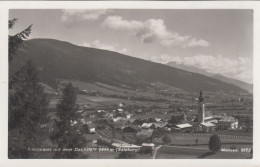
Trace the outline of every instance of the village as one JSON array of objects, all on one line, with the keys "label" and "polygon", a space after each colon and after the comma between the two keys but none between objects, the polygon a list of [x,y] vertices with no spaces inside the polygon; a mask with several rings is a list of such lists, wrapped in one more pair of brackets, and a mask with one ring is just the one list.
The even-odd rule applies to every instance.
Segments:
[{"label": "village", "polygon": [[[252,136],[248,129],[245,130],[245,126],[242,125],[237,118],[227,113],[223,113],[213,114],[207,110],[207,107],[201,90],[197,99],[197,108],[192,110],[186,110],[182,108],[177,108],[174,112],[165,110],[161,113],[156,110],[154,111],[149,111],[136,108],[130,108],[123,102],[114,105],[108,109],[106,108],[102,109],[101,107],[94,109],[88,104],[83,104],[77,112],[79,116],[79,120],[71,120],[71,126],[75,126],[78,127],[77,132],[83,134],[88,141],[85,148],[75,148],[78,150],[84,151],[89,154],[93,154],[93,152],[107,152],[107,154],[111,154],[111,152],[119,152],[130,151],[145,155],[146,154],[154,158],[156,158],[157,151],[163,146],[173,147],[176,146],[199,146],[207,147],[208,145],[209,139],[212,134],[219,134],[223,144],[223,149],[243,149],[244,145],[240,144],[246,144],[246,147],[252,149]],[[48,127],[50,132],[53,130],[51,124],[46,124],[42,127]],[[55,114],[50,116],[51,122],[55,120]]]}]

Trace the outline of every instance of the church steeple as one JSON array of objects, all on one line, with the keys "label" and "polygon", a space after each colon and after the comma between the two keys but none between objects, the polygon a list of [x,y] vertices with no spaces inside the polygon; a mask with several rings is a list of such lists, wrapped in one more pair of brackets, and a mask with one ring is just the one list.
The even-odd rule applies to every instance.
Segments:
[{"label": "church steeple", "polygon": [[199,103],[202,102],[203,102],[204,99],[202,90],[200,90]]},{"label": "church steeple", "polygon": [[197,119],[198,117],[198,122],[199,124],[204,122],[205,114],[205,107],[203,94],[201,89],[200,91],[199,99],[198,106],[198,114]]}]

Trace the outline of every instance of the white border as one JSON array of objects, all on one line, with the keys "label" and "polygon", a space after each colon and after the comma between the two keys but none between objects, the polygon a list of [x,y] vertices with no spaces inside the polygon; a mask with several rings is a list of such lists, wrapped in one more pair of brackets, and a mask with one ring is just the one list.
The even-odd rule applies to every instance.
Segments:
[{"label": "white border", "polygon": [[[44,167],[52,165],[55,166],[59,165],[65,167],[78,165],[115,167],[114,166],[132,167],[135,166],[176,166],[180,167],[185,166],[190,166],[194,167],[199,166],[234,166],[238,167],[253,166],[260,166],[260,160],[256,159],[259,157],[259,123],[258,119],[260,118],[259,98],[260,68],[259,64],[260,62],[260,47],[258,47],[260,34],[260,2],[254,1],[209,1],[211,2],[203,1],[172,1],[174,2],[166,1],[162,2],[154,1],[80,1],[6,1],[0,1],[0,79],[0,110],[1,114],[0,119],[0,167],[13,166],[17,166],[21,167],[26,166],[33,166]],[[66,8],[75,9],[84,9],[88,8],[105,9],[109,8],[116,9],[254,9],[254,15],[254,72],[254,128],[254,159],[232,160],[233,159],[225,160],[207,160],[197,159],[167,160],[163,159],[149,160],[95,160],[91,159],[81,160],[69,160],[65,159],[61,160],[9,160],[7,157],[7,146],[8,104],[8,35],[8,10],[11,9],[62,9]]]}]

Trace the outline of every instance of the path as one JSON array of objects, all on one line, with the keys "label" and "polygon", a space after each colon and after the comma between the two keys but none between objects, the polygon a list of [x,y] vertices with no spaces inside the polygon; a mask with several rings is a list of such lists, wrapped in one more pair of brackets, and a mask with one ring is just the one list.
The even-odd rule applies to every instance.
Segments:
[{"label": "path", "polygon": [[153,155],[153,159],[156,159],[156,157],[158,149],[160,149],[162,145],[158,145],[160,146],[156,147]]}]

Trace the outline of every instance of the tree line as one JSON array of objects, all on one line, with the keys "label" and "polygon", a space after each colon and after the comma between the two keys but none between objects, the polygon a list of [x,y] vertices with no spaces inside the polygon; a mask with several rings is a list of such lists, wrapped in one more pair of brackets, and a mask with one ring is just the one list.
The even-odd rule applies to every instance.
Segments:
[{"label": "tree line", "polygon": [[[22,68],[12,75],[9,74],[9,93],[8,116],[8,157],[12,159],[21,159],[39,158],[41,153],[34,152],[29,148],[39,148],[43,146],[43,142],[41,138],[44,130],[39,126],[46,123],[49,121],[47,108],[49,104],[49,100],[47,95],[44,91],[44,89],[40,84],[39,72],[33,61],[29,60]],[[75,126],[71,126],[71,121],[77,120],[78,116],[76,113],[78,105],[76,103],[77,96],[76,95],[76,90],[70,82],[64,87],[61,100],[58,103],[56,107],[56,115],[58,119],[55,122],[53,130],[49,137],[56,146],[60,148],[72,148],[84,146],[86,140],[82,134],[77,130],[81,127]],[[32,24],[24,30],[14,35],[9,35],[9,50],[8,54],[9,66],[12,65],[13,60],[17,57],[16,52],[19,48],[23,47],[24,40],[28,39],[32,29]],[[81,152],[54,152],[52,158],[86,158],[86,156],[81,155]],[[9,21],[9,30],[13,28],[18,19],[15,18]]]}]

